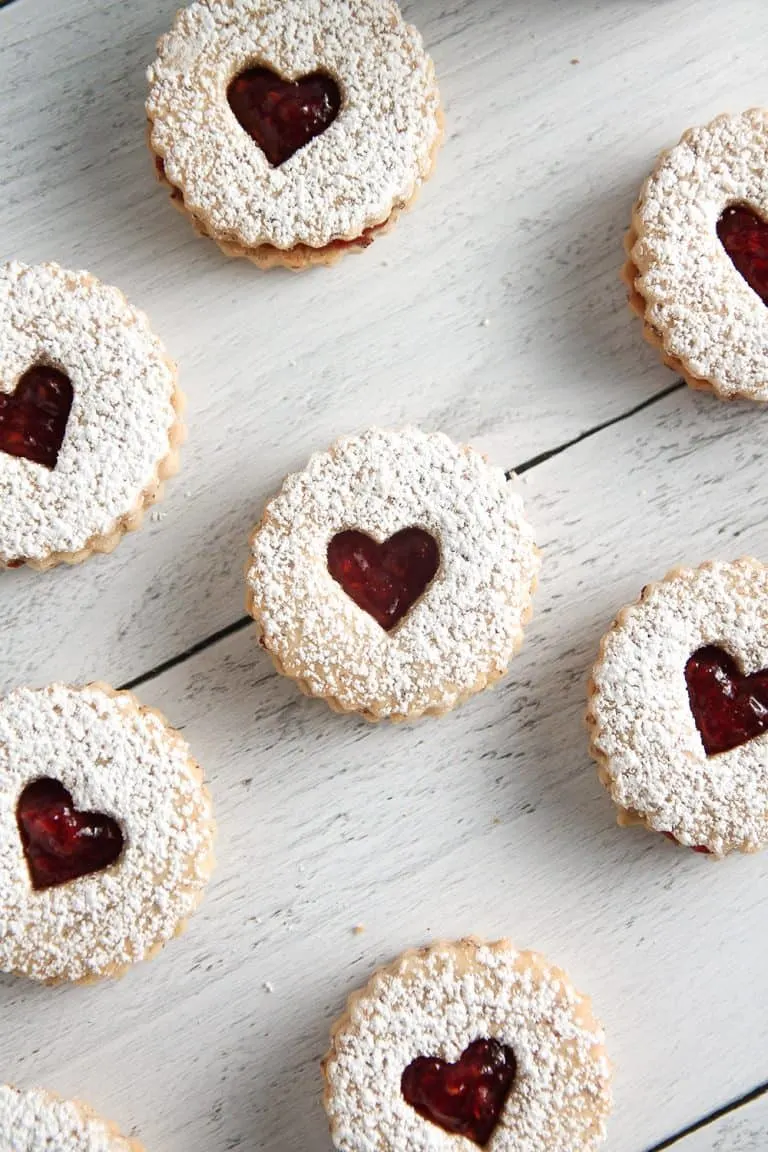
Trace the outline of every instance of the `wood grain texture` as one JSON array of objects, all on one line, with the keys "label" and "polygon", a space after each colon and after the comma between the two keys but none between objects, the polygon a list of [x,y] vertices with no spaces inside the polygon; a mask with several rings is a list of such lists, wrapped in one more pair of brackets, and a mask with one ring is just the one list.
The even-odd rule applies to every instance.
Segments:
[{"label": "wood grain texture", "polygon": [[40,667],[39,635],[59,637],[45,664],[56,674],[80,678],[96,668],[116,681],[128,680],[235,619],[241,612],[240,572],[248,530],[283,475],[338,435],[372,422],[388,425],[411,421],[475,442],[507,468],[568,440],[666,387],[669,378],[628,318],[617,273],[631,201],[657,150],[689,122],[732,100],[752,101],[761,65],[757,49],[739,70],[740,91],[719,72],[718,30],[689,15],[702,5],[663,4],[665,21],[676,17],[687,38],[682,73],[663,76],[661,91],[638,123],[638,96],[624,77],[644,64],[657,35],[647,6],[531,4],[497,0],[446,5],[445,0],[420,0],[409,7],[436,58],[449,127],[438,169],[414,211],[368,253],[324,274],[263,276],[196,238],[156,184],[144,140],[144,71],[177,3],[68,0],[65,20],[52,0],[22,0],[4,12],[0,50],[0,255],[87,266],[147,310],[181,368],[192,434],[160,521],[125,543],[111,561],[34,582],[25,571],[3,579],[16,656],[3,679],[28,678]]},{"label": "wood grain texture", "polygon": [[[613,612],[675,563],[749,552],[768,559],[763,494],[768,425],[762,412],[681,392],[564,451],[518,480],[544,550],[542,585],[526,647],[505,684],[443,721],[379,730],[332,716],[275,675],[249,631],[224,640],[146,684],[139,694],[182,727],[209,774],[221,830],[218,874],[188,936],[113,987],[52,991],[0,980],[2,1076],[83,1097],[162,1152],[328,1152],[317,1064],[345,995],[399,950],[437,936],[506,934],[552,955],[595,1000],[617,1069],[610,1152],[641,1152],[768,1078],[764,961],[768,856],[713,864],[643,832],[620,831],[587,756],[581,721],[587,672]],[[314,449],[365,423],[418,422],[484,446],[498,463],[511,467],[625,413],[670,384],[625,308],[617,271],[630,204],[658,149],[719,111],[758,103],[764,90],[765,5],[732,0],[726,22],[716,1],[415,0],[406,7],[435,53],[450,127],[438,173],[415,211],[366,255],[302,278],[256,273],[195,238],[155,186],[143,141],[144,70],[176,4],[85,0],[18,0],[0,15],[0,256],[87,266],[145,307],[180,363],[192,430],[182,472],[157,520],[108,558],[74,571],[4,573],[0,684],[100,676],[118,683],[139,676],[241,617],[246,536],[266,496]],[[746,1149],[768,1147],[765,1110],[745,1109]],[[689,1142],[720,1138],[715,1126],[690,1138],[684,1152],[740,1146]]]},{"label": "wood grain texture", "polygon": [[[557,958],[591,994],[608,1031],[616,1073],[616,1112],[609,1131],[611,1152],[638,1152],[753,1087],[765,1073],[764,927],[768,908],[768,857],[732,858],[718,865],[642,831],[620,830],[587,756],[581,721],[586,676],[603,631],[617,608],[675,562],[748,551],[768,555],[760,482],[768,425],[747,407],[730,407],[684,392],[544,464],[530,473],[524,488],[544,546],[543,583],[526,645],[504,685],[444,720],[394,730],[332,716],[274,673],[249,632],[230,638],[144,686],[142,696],[180,725],[210,776],[220,827],[219,868],[208,899],[183,940],[114,987],[52,993],[2,981],[4,1021],[0,1063],[16,1081],[42,1080],[65,1092],[79,1092],[141,1131],[149,1147],[178,1152],[255,1146],[273,1152],[327,1150],[317,1063],[346,994],[401,949],[438,936],[508,934]],[[586,493],[602,492],[600,527]],[[87,1020],[87,1050],[71,1039]]]},{"label": "wood grain texture", "polygon": [[758,1100],[720,1119],[712,1124],[682,1140],[675,1147],[675,1152],[765,1152],[768,1129],[768,1100],[763,1097]]}]

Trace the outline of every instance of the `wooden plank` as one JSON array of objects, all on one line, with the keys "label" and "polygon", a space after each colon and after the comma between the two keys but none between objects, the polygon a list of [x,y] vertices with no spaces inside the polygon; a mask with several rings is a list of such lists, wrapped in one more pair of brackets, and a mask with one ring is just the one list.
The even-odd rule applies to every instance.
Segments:
[{"label": "wooden plank", "polygon": [[[0,47],[0,255],[89,266],[147,309],[181,366],[192,436],[161,521],[123,545],[116,558],[41,580],[23,572],[2,579],[7,619],[13,619],[13,656],[6,649],[5,682],[34,675],[40,669],[79,678],[95,667],[116,681],[128,680],[232,621],[240,611],[239,579],[247,532],[268,493],[314,449],[363,424],[416,422],[477,443],[508,467],[569,439],[651,395],[670,381],[625,309],[617,274],[621,238],[633,196],[656,151],[690,122],[753,100],[764,75],[760,35],[768,16],[747,0],[735,0],[725,30],[714,0],[675,0],[663,7],[664,36],[646,7],[630,3],[527,6],[492,0],[481,7],[422,0],[407,10],[422,25],[441,77],[450,128],[441,164],[416,211],[372,251],[331,271],[300,277],[260,275],[248,266],[224,260],[213,245],[198,241],[155,186],[143,136],[144,69],[177,3],[68,0],[65,13],[50,0],[24,0],[4,11]],[[738,30],[739,68],[722,68],[723,54]],[[649,75],[654,90],[626,78]]]},{"label": "wooden plank", "polygon": [[763,1152],[768,1144],[768,1098],[763,1097],[725,1116],[674,1145],[675,1152]]},{"label": "wooden plank", "polygon": [[0,1064],[13,1080],[49,1082],[62,1091],[80,1093],[140,1130],[149,1148],[191,1152],[256,1144],[266,1152],[320,1152],[327,1149],[318,1067],[330,1025],[349,991],[400,950],[436,936],[508,934],[555,957],[592,996],[607,1029],[616,1073],[616,1111],[609,1131],[611,1152],[640,1152],[750,1089],[764,1077],[768,1005],[763,995],[768,855],[714,863],[642,831],[620,829],[587,755],[581,720],[587,671],[614,610],[674,563],[749,551],[768,556],[762,485],[768,426],[750,407],[725,405],[684,392],[540,466],[524,484],[546,553],[537,613],[510,679],[447,719],[402,728],[374,727],[332,715],[275,674],[250,631],[231,637],[144,686],[141,694],[180,724],[209,774],[220,828],[220,865],[209,897],[184,940],[113,988],[53,993],[2,980],[4,1015]]},{"label": "wooden plank", "polygon": [[[3,979],[2,1076],[84,1097],[166,1152],[258,1146],[264,1152],[326,1152],[317,1063],[346,993],[399,950],[434,936],[507,933],[552,955],[594,996],[618,1071],[611,1152],[640,1152],[766,1080],[764,954],[768,856],[712,864],[640,832],[620,831],[588,760],[580,725],[586,672],[615,609],[675,563],[749,551],[768,557],[762,493],[768,428],[762,413],[682,392],[527,472],[522,488],[546,554],[542,586],[527,646],[505,685],[442,722],[375,730],[332,716],[275,675],[248,633],[231,637],[150,682],[141,693],[184,728],[211,779],[221,829],[218,876],[187,937],[115,987],[50,991]],[[423,0],[410,6],[437,58],[452,127],[438,175],[415,213],[367,256],[308,278],[262,277],[196,241],[154,188],[142,141],[143,69],[176,4],[104,2],[19,0],[0,15],[0,254],[90,266],[145,306],[181,363],[193,434],[164,515],[107,560],[51,575],[4,574],[0,688],[22,680],[134,677],[239,617],[246,533],[281,476],[339,433],[368,422],[419,422],[480,443],[503,465],[513,465],[623,413],[669,382],[626,312],[614,272],[628,206],[658,147],[722,108],[748,106],[761,91],[768,13],[750,0],[732,0],[726,21],[714,0],[518,5],[488,0],[481,6]]]}]

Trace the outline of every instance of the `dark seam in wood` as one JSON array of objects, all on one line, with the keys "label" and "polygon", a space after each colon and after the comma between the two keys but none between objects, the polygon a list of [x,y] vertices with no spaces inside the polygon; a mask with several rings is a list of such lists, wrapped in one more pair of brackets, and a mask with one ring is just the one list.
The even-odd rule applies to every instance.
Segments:
[{"label": "dark seam in wood", "polygon": [[721,1118],[754,1102],[768,1093],[768,1081],[753,1090],[707,1115],[674,1135],[665,1139],[660,1143],[654,1145],[646,1152],[663,1152],[689,1136],[709,1126]]},{"label": "dark seam in wood", "polygon": [[243,630],[254,621],[249,617],[244,617],[221,629],[215,633],[191,646],[181,653],[161,663],[149,671],[138,676],[120,686],[120,690],[130,691],[159,676],[198,654],[213,645]]},{"label": "dark seam in wood", "polygon": [[601,423],[557,447],[547,450],[528,460],[507,472],[507,477],[511,478],[515,474],[519,475],[557,456],[574,446],[630,418],[669,396],[687,387],[684,381],[677,381],[624,413]]},{"label": "dark seam in wood", "polygon": [[[634,416],[670,395],[686,387],[684,382],[678,381],[620,415],[602,423],[559,446],[541,453],[507,472],[508,477],[526,472],[599,433]],[[244,630],[252,621],[250,617],[244,617],[225,627],[191,646],[181,653],[164,661],[148,671],[137,676],[120,687],[124,690],[132,690],[152,680],[169,671],[221,641]]]}]

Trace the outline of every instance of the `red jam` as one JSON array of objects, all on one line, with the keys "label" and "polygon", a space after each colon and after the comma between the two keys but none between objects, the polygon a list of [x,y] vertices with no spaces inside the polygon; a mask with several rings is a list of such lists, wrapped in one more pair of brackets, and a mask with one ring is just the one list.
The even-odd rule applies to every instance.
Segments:
[{"label": "red jam", "polygon": [[768,304],[768,223],[746,205],[736,205],[726,209],[720,218],[717,229],[719,239],[737,270],[750,286],[761,298],[764,304]]},{"label": "red jam", "polygon": [[346,530],[333,537],[328,547],[327,560],[330,574],[358,606],[369,614],[387,631],[393,629],[423,594],[434,577],[440,564],[439,548],[434,538],[422,528],[409,528],[400,531],[381,544],[360,531]]},{"label": "red jam", "polygon": [[72,382],[62,371],[45,365],[35,365],[22,375],[13,393],[0,393],[0,451],[54,469],[65,434],[73,398]]},{"label": "red jam", "polygon": [[30,783],[22,793],[17,806],[17,821],[33,887],[40,890],[67,883],[82,876],[103,870],[115,862],[123,852],[124,840],[120,827],[112,818],[98,813],[79,812],[75,809],[70,793],[57,781],[45,778]]},{"label": "red jam", "polygon": [[[711,854],[710,850],[704,846],[694,846],[690,849],[697,854]],[[676,837],[669,831],[663,833],[664,836],[675,844],[680,844]]]},{"label": "red jam", "polygon": [[228,102],[239,123],[261,149],[272,167],[278,167],[330,126],[337,117],[341,107],[341,93],[337,84],[330,76],[318,72],[304,77],[295,82],[287,81],[268,68],[254,66],[232,79],[227,92]]},{"label": "red jam", "polygon": [[743,745],[768,729],[768,669],[745,677],[730,654],[715,646],[706,646],[695,652],[688,661],[685,672],[691,710],[708,756],[713,756]]},{"label": "red jam", "polygon": [[403,1098],[418,1114],[447,1132],[465,1137],[482,1147],[488,1143],[497,1125],[516,1075],[516,1060],[512,1050],[495,1040],[480,1039],[470,1044],[455,1065],[433,1057],[418,1057],[402,1072],[401,1087]]}]

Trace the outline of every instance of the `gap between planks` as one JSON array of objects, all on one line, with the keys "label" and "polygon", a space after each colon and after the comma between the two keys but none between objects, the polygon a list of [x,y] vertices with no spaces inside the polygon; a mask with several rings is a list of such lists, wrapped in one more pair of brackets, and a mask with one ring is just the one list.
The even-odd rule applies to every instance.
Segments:
[{"label": "gap between planks", "polygon": [[[685,389],[685,382],[677,380],[646,400],[634,406],[620,415],[605,421],[556,447],[539,454],[521,463],[506,474],[510,477],[530,471],[584,441],[591,439],[607,429],[630,420],[635,416],[672,395]],[[648,1148],[645,1152],[662,1152],[684,1144],[693,1135],[704,1132],[727,1116],[733,1114],[768,1095],[768,1080],[744,1094],[707,1114]],[[121,686],[125,690],[134,690],[193,658],[206,650],[251,626],[253,622],[249,616],[244,616],[142,674],[135,677]]]},{"label": "gap between planks", "polygon": [[652,1146],[646,1152],[664,1152],[695,1134],[704,1130],[726,1116],[735,1112],[755,1102],[768,1094],[768,1082],[764,1082],[756,1088],[705,1116],[675,1134]]},{"label": "gap between planks", "polygon": [[[541,453],[507,471],[507,478],[525,473],[554,458],[573,447],[616,425],[631,419],[636,415],[686,387],[686,382],[679,380],[617,416],[596,425],[590,429],[556,447]],[[153,680],[164,673],[180,665],[218,643],[245,629],[253,622],[249,616],[244,616],[220,629],[181,652],[156,665],[147,671],[134,677],[120,686],[121,690],[132,691]]]}]

